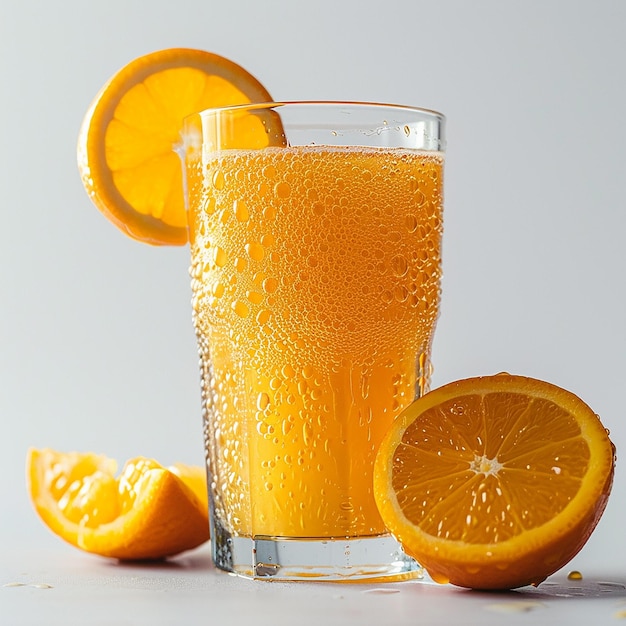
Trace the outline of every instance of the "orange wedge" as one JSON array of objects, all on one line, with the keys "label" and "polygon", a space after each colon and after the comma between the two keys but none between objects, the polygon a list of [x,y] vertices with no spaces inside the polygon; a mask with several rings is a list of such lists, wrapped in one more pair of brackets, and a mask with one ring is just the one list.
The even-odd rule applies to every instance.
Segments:
[{"label": "orange wedge", "polygon": [[75,452],[63,453],[48,449],[31,449],[27,453],[27,480],[31,500],[39,516],[52,531],[72,545],[87,552],[123,560],[148,560],[161,559],[197,547],[209,538],[209,531],[206,480],[202,468],[179,464],[167,470],[154,460],[139,457],[128,461],[119,477],[115,477],[117,462],[102,455]]},{"label": "orange wedge", "polygon": [[604,511],[613,480],[615,450],[597,415],[579,397],[554,385],[525,377],[502,374],[458,381],[432,391],[410,405],[393,424],[377,453],[374,476],[375,498],[384,522],[408,552],[438,581],[476,589],[510,589],[530,584],[537,585],[572,559],[585,544]]},{"label": "orange wedge", "polygon": [[[82,181],[91,199],[107,218],[132,238],[154,245],[184,245],[187,241],[187,222],[184,206],[181,159],[175,150],[181,141],[182,120],[188,115],[208,108],[271,101],[270,95],[258,81],[240,66],[218,55],[196,49],[176,48],[158,51],[135,59],[114,75],[103,87],[91,105],[83,121],[78,140],[78,164]],[[253,128],[261,142],[268,141],[263,126]]]}]

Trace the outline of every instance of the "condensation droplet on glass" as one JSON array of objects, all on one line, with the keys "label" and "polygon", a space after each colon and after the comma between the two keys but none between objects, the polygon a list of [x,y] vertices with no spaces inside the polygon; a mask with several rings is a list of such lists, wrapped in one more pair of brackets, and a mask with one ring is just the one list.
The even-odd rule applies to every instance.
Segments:
[{"label": "condensation droplet on glass", "polygon": [[275,242],[275,238],[272,234],[266,233],[261,238],[261,239],[260,243],[266,248],[271,247]]},{"label": "condensation droplet on glass", "polygon": [[262,261],[265,255],[265,251],[263,246],[259,243],[255,242],[250,242],[245,245],[246,252],[251,259],[255,261]]},{"label": "condensation droplet on glass", "polygon": [[268,165],[263,168],[262,174],[267,178],[272,178],[276,176],[276,168],[272,165]]},{"label": "condensation droplet on glass", "polygon": [[305,422],[302,427],[303,443],[307,448],[311,445],[313,436],[313,429],[311,425],[307,422]]},{"label": "condensation droplet on glass", "polygon": [[249,217],[249,213],[248,208],[246,204],[243,200],[235,200],[233,208],[237,221],[244,223],[248,221]]},{"label": "condensation droplet on glass", "polygon": [[269,310],[265,309],[264,309],[262,310],[261,310],[257,313],[256,320],[259,325],[263,325],[267,323],[269,321],[271,314]]},{"label": "condensation droplet on glass", "polygon": [[402,277],[406,275],[408,271],[409,265],[407,259],[401,255],[396,255],[391,261],[391,266],[394,273],[397,277]]},{"label": "condensation droplet on glass", "polygon": [[412,233],[416,232],[417,228],[418,228],[419,222],[417,217],[413,215],[410,215],[406,217],[405,222],[407,229],[410,233]]},{"label": "condensation droplet on glass", "polygon": [[225,288],[223,284],[219,282],[215,282],[212,286],[211,290],[213,297],[218,298],[218,299],[222,297],[225,291]]},{"label": "condensation droplet on glass", "polygon": [[216,170],[213,175],[212,180],[213,187],[218,190],[222,190],[224,188],[225,182],[224,176],[222,170]]},{"label": "condensation droplet on glass", "polygon": [[257,409],[261,411],[265,410],[265,408],[269,405],[270,399],[268,394],[264,392],[260,392],[257,398]]},{"label": "condensation droplet on glass", "polygon": [[274,293],[278,287],[278,280],[274,278],[270,277],[264,280],[262,284],[263,290],[267,293]]},{"label": "condensation droplet on glass", "polygon": [[213,258],[214,262],[217,267],[223,267],[227,264],[228,260],[228,255],[225,250],[220,247],[216,247],[213,253]]},{"label": "condensation droplet on glass", "polygon": [[285,182],[281,182],[276,185],[274,190],[277,197],[283,199],[288,198],[291,192],[291,188],[289,184]]},{"label": "condensation droplet on glass", "polygon": [[264,295],[256,291],[251,291],[246,292],[246,296],[249,302],[253,304],[259,304],[262,302]]},{"label": "condensation droplet on glass", "polygon": [[250,310],[248,305],[244,302],[240,300],[233,301],[232,307],[234,311],[239,317],[244,318],[248,317]]}]

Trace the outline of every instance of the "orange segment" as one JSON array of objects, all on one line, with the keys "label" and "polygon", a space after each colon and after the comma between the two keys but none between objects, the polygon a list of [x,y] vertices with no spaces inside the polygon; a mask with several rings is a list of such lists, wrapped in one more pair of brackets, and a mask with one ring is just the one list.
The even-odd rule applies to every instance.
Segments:
[{"label": "orange segment", "polygon": [[208,498],[208,490],[207,485],[206,468],[198,466],[192,466],[180,463],[176,463],[168,468],[169,470],[184,482],[186,486],[190,488],[198,499],[202,504],[202,510],[208,512],[209,507]]},{"label": "orange segment", "polygon": [[614,472],[614,448],[598,417],[581,399],[569,392],[545,382],[524,377],[502,374],[457,381],[429,393],[409,406],[394,423],[377,453],[374,476],[376,502],[387,527],[435,580],[479,589],[507,589],[540,582],[566,564],[582,548],[599,520],[609,496]]},{"label": "orange segment", "polygon": [[168,470],[153,460],[139,457],[127,462],[119,477],[115,478],[116,462],[102,455],[75,452],[63,453],[48,449],[36,449],[30,448],[27,460],[27,477],[30,496],[36,510],[46,525],[56,534],[74,546],[94,554],[126,560],[160,559],[195,547],[206,541],[209,535],[206,481],[201,480],[202,468],[179,464]]},{"label": "orange segment", "polygon": [[[83,183],[91,199],[107,218],[129,236],[153,245],[184,245],[187,241],[187,223],[184,205],[181,160],[175,149],[181,142],[182,121],[187,115],[209,108],[272,100],[270,95],[258,81],[240,66],[218,55],[195,49],[177,48],[158,51],[135,59],[112,77],[103,87],[87,112],[80,131],[78,143],[78,164]],[[246,131],[257,136],[256,144],[268,145],[268,134],[262,123],[248,127]]]}]

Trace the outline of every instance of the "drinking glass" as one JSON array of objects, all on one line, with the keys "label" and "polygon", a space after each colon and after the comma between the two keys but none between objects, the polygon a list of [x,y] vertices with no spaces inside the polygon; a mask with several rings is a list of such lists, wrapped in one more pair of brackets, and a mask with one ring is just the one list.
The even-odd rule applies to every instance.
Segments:
[{"label": "drinking glass", "polygon": [[200,356],[204,431],[208,472],[213,559],[217,567],[243,576],[279,580],[347,581],[417,577],[421,570],[387,531],[375,504],[372,480],[374,460],[380,441],[397,415],[428,388],[431,347],[440,301],[444,117],[437,112],[411,107],[368,103],[288,102],[247,105],[202,111],[186,119],[184,129],[185,185],[190,237],[193,316]]}]

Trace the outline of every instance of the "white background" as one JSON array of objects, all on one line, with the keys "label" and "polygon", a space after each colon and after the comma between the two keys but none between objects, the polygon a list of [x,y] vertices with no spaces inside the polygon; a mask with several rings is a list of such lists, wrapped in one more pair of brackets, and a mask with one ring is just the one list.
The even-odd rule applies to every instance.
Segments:
[{"label": "white background", "polygon": [[[187,248],[152,248],[127,239],[90,204],[76,172],[75,143],[82,116],[101,85],[129,60],[153,50],[177,46],[204,48],[235,60],[262,81],[275,99],[346,99],[405,103],[441,110],[448,117],[443,302],[435,343],[433,387],[461,377],[506,371],[546,379],[581,395],[602,418],[619,450],[626,447],[625,398],[626,312],[625,308],[626,90],[626,2],[615,0],[404,0],[262,0],[151,0],[64,1],[0,0],[0,504],[0,550],[19,542],[54,542],[30,508],[25,488],[24,463],[28,446],[98,451],[122,460],[135,455],[153,456],[162,462],[203,463],[196,348],[191,324]],[[623,527],[626,516],[625,469],[618,463],[614,491],[601,525],[575,563],[614,570],[626,555]]]}]

